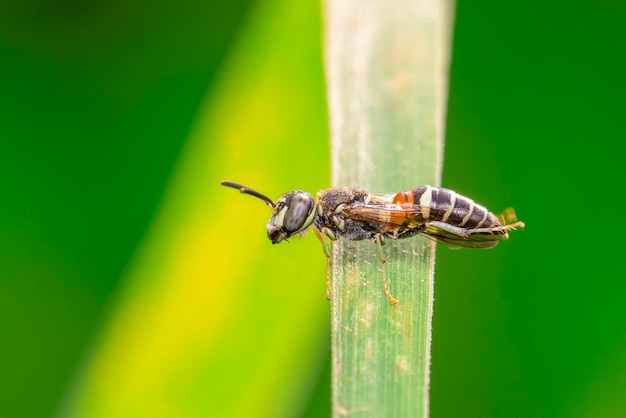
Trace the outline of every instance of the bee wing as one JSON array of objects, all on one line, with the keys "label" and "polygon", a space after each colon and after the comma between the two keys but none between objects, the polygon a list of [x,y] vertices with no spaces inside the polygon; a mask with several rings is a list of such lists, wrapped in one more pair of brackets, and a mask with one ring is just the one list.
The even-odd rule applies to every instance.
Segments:
[{"label": "bee wing", "polygon": [[394,204],[367,204],[346,208],[345,212],[348,217],[380,225],[387,226],[391,229],[401,228],[412,229],[416,228],[424,224],[419,207],[415,206],[412,208],[401,207]]},{"label": "bee wing", "polygon": [[500,240],[507,239],[508,235],[502,230],[484,229],[480,230],[459,228],[439,222],[430,222],[423,219],[420,207],[416,205],[412,207],[401,206],[393,204],[382,203],[354,206],[345,209],[346,216],[381,226],[391,233],[399,231],[404,232],[403,237],[407,237],[418,233],[438,242],[452,249],[465,248],[491,248],[496,246]]}]

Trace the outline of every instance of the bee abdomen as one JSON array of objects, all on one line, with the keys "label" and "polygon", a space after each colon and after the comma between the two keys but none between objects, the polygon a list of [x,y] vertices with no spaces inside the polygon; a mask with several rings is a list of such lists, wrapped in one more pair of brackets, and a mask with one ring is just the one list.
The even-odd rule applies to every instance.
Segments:
[{"label": "bee abdomen", "polygon": [[471,229],[478,228],[487,228],[500,225],[496,216],[490,212],[484,207],[474,202],[473,200],[448,189],[429,186],[420,186],[412,190],[414,204],[420,207],[421,213],[424,220],[437,221],[443,222],[452,225]]}]

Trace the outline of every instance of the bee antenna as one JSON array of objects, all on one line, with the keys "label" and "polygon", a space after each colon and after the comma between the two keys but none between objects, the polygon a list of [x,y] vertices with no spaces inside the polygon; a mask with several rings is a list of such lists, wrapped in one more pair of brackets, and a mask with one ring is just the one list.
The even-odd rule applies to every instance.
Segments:
[{"label": "bee antenna", "polygon": [[264,201],[269,206],[273,209],[275,209],[275,204],[271,199],[257,191],[242,185],[229,181],[221,181],[221,185],[239,190],[242,193],[250,195],[258,198]]}]

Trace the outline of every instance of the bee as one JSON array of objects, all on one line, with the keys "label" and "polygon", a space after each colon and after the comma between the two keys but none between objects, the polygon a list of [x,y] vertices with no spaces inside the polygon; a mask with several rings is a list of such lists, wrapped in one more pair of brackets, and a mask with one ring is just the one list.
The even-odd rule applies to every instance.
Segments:
[{"label": "bee", "polygon": [[[287,240],[294,235],[303,233],[311,226],[321,242],[329,264],[331,255],[331,243],[340,237],[350,240],[372,239],[376,245],[380,262],[384,264],[386,260],[381,249],[385,239],[402,239],[420,234],[454,249],[463,248],[493,248],[501,241],[509,238],[508,231],[524,227],[524,222],[517,221],[514,209],[508,208],[502,215],[497,216],[471,199],[448,189],[430,186],[419,186],[409,191],[380,195],[370,193],[355,187],[335,187],[318,192],[316,200],[309,192],[297,190],[283,194],[275,201],[251,188],[229,181],[221,181],[222,185],[263,200],[273,210],[267,225],[267,234],[270,241],[274,244]],[[393,306],[399,301],[391,295],[385,275],[383,278],[385,294]],[[330,278],[327,270],[327,298],[330,294]]]}]

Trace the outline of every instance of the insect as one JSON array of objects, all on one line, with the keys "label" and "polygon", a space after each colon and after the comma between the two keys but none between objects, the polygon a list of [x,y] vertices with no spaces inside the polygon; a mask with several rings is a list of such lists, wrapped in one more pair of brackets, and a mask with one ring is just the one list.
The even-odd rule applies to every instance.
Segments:
[{"label": "insect", "polygon": [[[321,242],[329,264],[331,255],[330,242],[342,237],[349,240],[371,239],[376,243],[380,263],[385,263],[382,248],[385,239],[402,239],[420,234],[453,248],[493,248],[501,241],[509,238],[508,231],[525,225],[517,219],[511,207],[498,217],[471,199],[448,189],[430,186],[420,186],[408,191],[384,195],[372,194],[356,187],[335,187],[318,192],[316,200],[307,192],[296,190],[284,194],[275,201],[251,188],[229,181],[221,181],[222,185],[263,200],[273,210],[267,225],[267,234],[272,243],[276,244],[304,231],[311,227]],[[386,296],[394,306],[399,301],[391,295],[383,269],[383,282]],[[327,271],[327,298],[330,294],[330,279]]]}]

